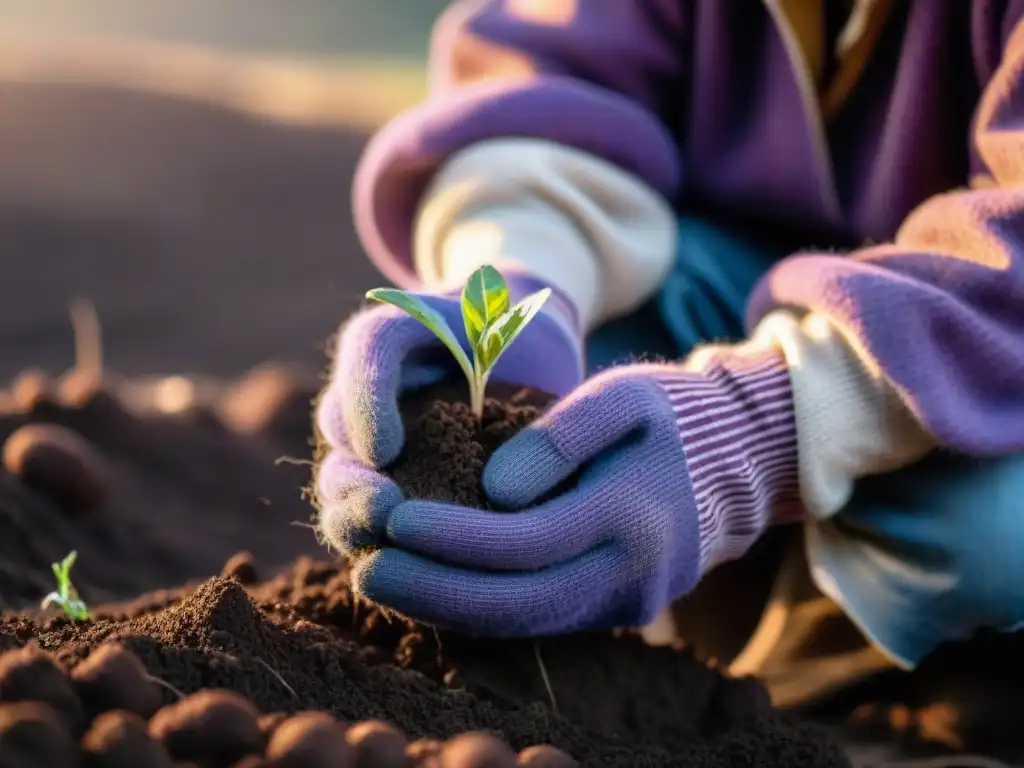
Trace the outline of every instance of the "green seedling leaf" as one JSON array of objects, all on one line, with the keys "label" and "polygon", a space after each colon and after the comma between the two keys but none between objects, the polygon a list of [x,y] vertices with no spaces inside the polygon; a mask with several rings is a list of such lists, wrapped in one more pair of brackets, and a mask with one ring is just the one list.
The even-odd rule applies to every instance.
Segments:
[{"label": "green seedling leaf", "polygon": [[468,380],[472,381],[474,377],[472,364],[445,318],[417,297],[397,289],[379,288],[367,291],[366,298],[375,301],[392,305],[403,310],[427,327],[454,355]]},{"label": "green seedling leaf", "polygon": [[77,551],[72,551],[59,563],[52,563],[51,567],[58,584],[57,591],[49,593],[42,601],[41,607],[45,609],[52,604],[60,606],[68,616],[74,620],[84,620],[89,618],[88,610],[85,604],[79,597],[76,590],[71,581],[70,572],[77,558]]},{"label": "green seedling leaf", "polygon": [[53,563],[52,567],[60,587],[70,587],[71,582],[70,577],[70,572],[77,559],[77,552],[73,550],[59,563]]},{"label": "green seedling leaf", "polygon": [[473,349],[476,350],[482,337],[491,323],[508,310],[510,302],[508,287],[500,272],[490,265],[484,265],[470,276],[462,292],[461,307],[467,336]]},{"label": "green seedling leaf", "polygon": [[547,288],[528,296],[498,318],[488,327],[480,349],[480,376],[485,379],[500,357],[540,310],[551,294],[551,290]]}]

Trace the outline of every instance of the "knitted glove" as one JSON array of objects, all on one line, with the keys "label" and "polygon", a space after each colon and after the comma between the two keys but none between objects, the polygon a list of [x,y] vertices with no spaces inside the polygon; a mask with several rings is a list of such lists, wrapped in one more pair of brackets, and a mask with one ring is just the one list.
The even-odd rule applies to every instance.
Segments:
[{"label": "knitted glove", "polygon": [[[498,449],[485,468],[484,487],[493,501],[517,511],[504,514],[420,500],[397,503],[386,516],[386,545],[356,563],[353,580],[361,594],[411,617],[465,631],[497,636],[528,636],[604,627],[639,626],[648,623],[672,600],[688,592],[716,563],[742,555],[772,520],[798,516],[796,435],[790,385],[784,360],[775,352],[742,359],[724,350],[696,357],[688,365],[642,364],[610,369],[581,384],[539,421]],[[560,483],[572,477],[568,490],[559,491]]]},{"label": "knitted glove", "polygon": [[[436,383],[448,376],[464,378],[450,352],[425,326],[401,310],[384,304],[360,312],[341,331],[330,381],[318,403],[316,418],[319,433],[330,449],[318,468],[316,481],[320,531],[329,544],[346,553],[372,545],[382,533],[380,525],[384,515],[403,497],[396,485],[377,470],[390,464],[401,453],[405,433],[399,410],[399,397],[410,390]],[[582,379],[582,351],[574,311],[565,299],[556,292],[498,361],[491,375],[492,380],[538,388],[556,396],[571,390]],[[458,295],[419,294],[420,298],[442,314],[468,351]],[[523,275],[505,275],[513,302],[544,286]]]}]

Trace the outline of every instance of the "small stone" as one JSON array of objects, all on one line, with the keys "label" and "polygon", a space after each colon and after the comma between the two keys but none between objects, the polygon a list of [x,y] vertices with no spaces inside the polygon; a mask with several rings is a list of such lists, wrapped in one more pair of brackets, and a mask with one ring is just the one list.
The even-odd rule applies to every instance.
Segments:
[{"label": "small stone", "polygon": [[441,753],[440,760],[442,768],[517,768],[518,756],[505,744],[493,735],[480,732],[471,732],[454,737],[446,743]]},{"label": "small stone", "polygon": [[161,744],[151,738],[147,731],[146,722],[136,714],[125,711],[110,711],[102,714],[94,720],[81,742],[82,750],[89,759],[89,765],[98,768],[175,768],[175,763]]},{"label": "small stone", "polygon": [[300,713],[289,718],[279,725],[271,738],[266,750],[266,756],[277,768],[353,768],[357,765],[354,749],[347,743],[345,724],[324,712],[311,712]]},{"label": "small stone", "polygon": [[269,739],[279,726],[289,717],[286,713],[280,712],[275,712],[261,715],[258,719],[258,725],[265,738]]},{"label": "small stone", "polygon": [[96,649],[72,671],[71,678],[82,700],[89,711],[95,713],[111,710],[126,710],[148,719],[161,707],[162,694],[157,684],[150,679],[147,670],[136,656],[119,644],[107,642]]},{"label": "small stone", "polygon": [[84,724],[84,714],[81,702],[65,672],[50,654],[33,645],[0,654],[0,702],[36,701],[47,704],[73,728]]},{"label": "small stone", "polygon": [[200,691],[158,711],[149,722],[149,733],[153,738],[161,740],[170,754],[177,760],[192,760],[200,762],[222,762],[230,764],[249,754],[257,754],[262,751],[264,739],[258,725],[259,713],[251,702],[237,694],[226,690],[208,689]]},{"label": "small stone", "polygon": [[244,586],[250,586],[259,582],[259,575],[254,563],[253,555],[245,551],[233,554],[223,567],[220,574],[220,578],[234,578]]},{"label": "small stone", "polygon": [[68,729],[57,714],[47,705],[36,702],[0,705],[0,767],[5,768],[37,768],[41,766],[72,766],[77,764],[77,746]]},{"label": "small stone", "polygon": [[60,425],[37,423],[21,427],[9,436],[3,445],[3,464],[7,472],[18,477],[24,485],[53,500],[66,509],[78,512],[91,512],[100,507],[108,497],[111,481],[108,467],[96,448],[77,433]]},{"label": "small stone", "polygon": [[50,377],[42,369],[30,368],[20,373],[15,379],[11,387],[11,392],[14,402],[18,409],[26,413],[31,411],[40,402],[54,393],[54,386]]},{"label": "small stone", "polygon": [[439,758],[444,746],[443,742],[431,739],[421,739],[409,743],[406,748],[405,753],[408,760],[415,762],[425,762],[434,758]]},{"label": "small stone", "polygon": [[356,724],[349,728],[346,735],[347,742],[355,749],[357,755],[356,768],[406,768],[406,740],[400,732],[389,724],[378,721],[365,721]]},{"label": "small stone", "polygon": [[536,745],[523,750],[519,755],[519,764],[521,768],[577,768],[578,762],[564,752],[554,747],[547,745]]}]

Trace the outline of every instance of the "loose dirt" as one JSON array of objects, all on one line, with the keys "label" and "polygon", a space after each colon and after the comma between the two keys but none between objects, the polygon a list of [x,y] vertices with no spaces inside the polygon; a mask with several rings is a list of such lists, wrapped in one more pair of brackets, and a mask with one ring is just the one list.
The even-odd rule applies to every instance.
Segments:
[{"label": "loose dirt", "polygon": [[[159,413],[113,381],[100,387],[40,380],[28,388],[22,380],[18,397],[5,393],[0,435],[6,437],[30,425],[54,425],[62,436],[44,444],[52,459],[28,481],[11,472],[0,473],[0,591],[7,605],[0,633],[0,768],[83,766],[244,766],[531,765],[767,765],[845,766],[841,752],[813,730],[771,710],[762,687],[752,680],[729,680],[681,648],[649,648],[633,635],[589,634],[542,640],[540,645],[559,711],[553,711],[532,642],[486,640],[445,633],[399,619],[353,600],[345,564],[328,560],[302,523],[311,509],[298,490],[308,482],[308,467],[273,462],[278,454],[310,455],[299,424],[307,424],[315,386],[265,387],[274,398],[252,398],[253,381],[228,386],[174,414]],[[94,610],[88,623],[35,613],[34,605],[53,585],[48,565],[74,547],[80,554],[74,582]],[[490,424],[522,425],[536,416],[538,406],[524,400],[506,408],[491,406]],[[261,419],[239,419],[240,397],[260,404]],[[64,490],[45,493],[48,465]],[[466,464],[467,477],[478,470],[476,455]],[[494,427],[497,443],[510,433]]]},{"label": "loose dirt", "polygon": [[490,386],[482,418],[476,418],[468,405],[465,387],[446,385],[427,389],[403,401],[403,419],[406,426],[406,442],[402,453],[388,471],[407,496],[429,499],[485,509],[493,508],[483,491],[481,481],[484,465],[495,449],[537,418],[554,398],[544,393],[526,388],[517,388],[499,384]]}]

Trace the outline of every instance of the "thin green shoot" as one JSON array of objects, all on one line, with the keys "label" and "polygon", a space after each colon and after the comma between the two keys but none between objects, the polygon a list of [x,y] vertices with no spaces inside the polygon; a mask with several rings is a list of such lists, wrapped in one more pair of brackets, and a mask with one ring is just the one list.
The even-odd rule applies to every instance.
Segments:
[{"label": "thin green shoot", "polygon": [[70,572],[77,558],[77,551],[72,551],[60,562],[51,564],[58,586],[57,590],[48,594],[41,603],[41,608],[46,610],[52,603],[62,608],[68,617],[76,621],[89,619],[89,613],[85,603],[81,600],[71,580]]},{"label": "thin green shoot", "polygon": [[455,333],[442,315],[417,296],[397,289],[385,288],[373,289],[366,294],[367,299],[397,306],[423,324],[445,345],[455,358],[469,385],[471,410],[480,418],[483,412],[486,387],[490,376],[499,359],[540,310],[551,294],[549,287],[531,294],[512,306],[507,282],[498,270],[488,264],[476,270],[469,278],[461,294],[461,312],[470,350],[468,355]]}]

